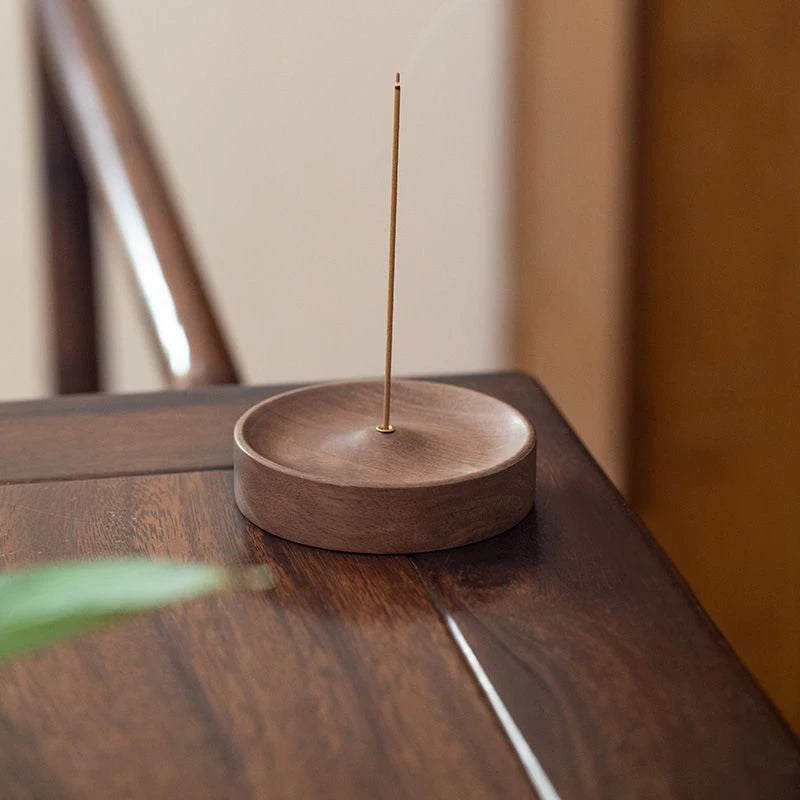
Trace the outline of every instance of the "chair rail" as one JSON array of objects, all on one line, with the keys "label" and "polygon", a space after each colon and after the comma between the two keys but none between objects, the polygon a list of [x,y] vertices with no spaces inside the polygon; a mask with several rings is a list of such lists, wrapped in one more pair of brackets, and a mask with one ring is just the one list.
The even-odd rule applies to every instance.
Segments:
[{"label": "chair rail", "polygon": [[[53,297],[58,341],[56,351],[60,362],[70,355],[71,343],[63,344],[68,312],[93,310],[93,287],[90,267],[78,265],[81,260],[91,264],[88,223],[80,210],[81,180],[104,204],[124,245],[169,384],[174,388],[237,382],[237,371],[217,321],[177,213],[111,51],[99,19],[89,0],[34,0],[34,14],[37,58],[42,86],[44,141],[47,148],[51,271],[55,296],[61,289],[66,298]],[[63,368],[59,381],[62,391],[93,391],[98,381],[96,370],[65,384]],[[77,336],[88,358],[97,360],[96,340],[92,331]],[[76,177],[70,165],[70,144],[81,173]],[[72,299],[82,290],[91,298],[88,302]],[[67,226],[55,216],[67,212]],[[77,212],[80,224],[76,235],[73,217]],[[75,322],[78,329],[87,323],[85,319]]]}]

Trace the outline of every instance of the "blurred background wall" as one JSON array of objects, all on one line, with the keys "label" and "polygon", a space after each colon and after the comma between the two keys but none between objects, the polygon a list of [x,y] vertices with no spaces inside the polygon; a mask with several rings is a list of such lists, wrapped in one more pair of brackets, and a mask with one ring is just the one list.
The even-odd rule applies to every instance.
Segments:
[{"label": "blurred background wall", "polygon": [[[298,381],[377,374],[382,360],[392,75],[399,68],[404,81],[398,245],[396,367],[406,374],[520,367],[539,375],[594,454],[645,519],[731,643],[796,727],[800,728],[800,406],[800,227],[800,83],[800,6],[790,0],[635,3],[631,0],[454,0],[377,3],[373,0],[279,3],[209,0],[96,0],[178,202],[248,382]],[[4,338],[0,398],[48,393],[32,75],[24,0],[0,0],[0,324]],[[112,231],[100,240],[109,390],[148,390],[162,385],[128,286],[123,257]]]},{"label": "blurred background wall", "polygon": [[32,93],[33,78],[29,58],[29,41],[26,35],[26,4],[15,0],[0,0],[0,330],[4,343],[0,360],[0,398],[37,396],[47,392],[47,366],[45,358],[45,323],[41,281],[43,270],[38,220],[38,203],[39,193],[37,151],[33,122],[34,100]]},{"label": "blurred background wall", "polygon": [[[98,5],[150,132],[248,382],[311,380],[376,374],[382,370],[393,78],[401,69],[404,88],[402,128],[395,355],[400,373],[493,369],[509,364],[508,191],[509,3],[489,0],[381,4],[366,0],[278,3],[238,0],[234,8],[220,1],[98,0]],[[3,125],[0,249],[6,267],[0,280],[0,320],[13,345],[0,370],[0,397],[45,394],[42,304],[38,292],[37,172],[26,4],[23,0],[0,0],[0,103]],[[102,237],[101,279],[110,302],[104,305],[109,390],[148,390],[162,385],[126,281],[121,252],[113,235]]]},{"label": "blurred background wall", "polygon": [[800,731],[800,282],[800,30],[800,4],[786,0],[716,0],[702,4],[686,0],[648,2],[641,29],[641,108],[637,203],[638,253],[633,281],[632,438],[629,493],[632,502],[660,539],[727,638]]}]

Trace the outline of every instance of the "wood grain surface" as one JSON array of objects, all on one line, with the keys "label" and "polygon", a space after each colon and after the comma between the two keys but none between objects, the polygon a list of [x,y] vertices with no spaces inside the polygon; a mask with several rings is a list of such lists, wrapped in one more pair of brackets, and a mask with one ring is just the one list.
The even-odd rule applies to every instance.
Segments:
[{"label": "wood grain surface", "polygon": [[278,589],[263,595],[235,595],[185,605],[25,659],[3,671],[0,698],[0,794],[4,797],[483,797],[530,796],[530,789],[519,765],[452,644],[406,558],[354,557],[294,546],[254,529],[235,509],[230,471],[191,473],[0,487],[0,523],[5,567],[74,556],[137,552],[231,563],[269,562],[279,575]]},{"label": "wood grain surface", "polygon": [[530,415],[537,427],[539,454],[535,513],[509,534],[458,551],[414,556],[414,560],[434,595],[458,624],[562,796],[601,798],[639,797],[766,798],[800,796],[800,758],[798,744],[702,610],[688,588],[542,392],[522,383],[507,386],[502,397]]},{"label": "wood grain surface", "polygon": [[[238,562],[269,561],[283,580],[273,595],[238,595],[189,604],[27,658],[2,672],[0,699],[0,789],[3,797],[102,796],[336,796],[517,797],[549,781],[561,797],[742,797],[797,798],[800,787],[800,746],[705,615],[687,588],[534,382],[520,374],[462,377],[458,383],[487,391],[516,407],[537,425],[539,456],[536,508],[515,530],[478,545],[414,557],[345,555],[301,547],[261,533],[243,519],[233,503],[230,469],[207,469],[220,457],[212,435],[200,436],[196,459],[206,471],[0,485],[0,564],[6,568],[57,557],[135,551]],[[227,441],[240,403],[252,403],[252,388],[105,401],[119,417],[112,439],[142,456],[148,415],[166,420],[199,413]],[[104,415],[102,397],[90,408],[72,397],[73,411],[99,423]],[[51,419],[61,403],[28,404],[31,419]],[[84,449],[103,448],[88,426]],[[25,421],[25,404],[13,404],[11,420]],[[138,415],[127,428],[121,420],[138,406]],[[49,468],[34,456],[30,471]],[[0,447],[11,433],[0,429]]]},{"label": "wood grain surface", "polygon": [[792,0],[770,0],[757,4],[716,0],[701,5],[688,0],[659,1],[643,6],[643,121],[641,133],[640,252],[635,276],[638,312],[632,337],[635,347],[632,501],[743,659],[800,732],[800,516],[798,481],[800,472],[800,237],[797,232],[800,215],[800,81],[800,5]]},{"label": "wood grain surface", "polygon": [[0,465],[0,483],[76,478],[122,474],[136,474],[232,466],[232,431],[237,418],[251,405],[283,388],[217,387],[187,392],[170,392],[156,395],[80,396],[31,402],[4,403],[0,415],[0,439],[2,446]]}]

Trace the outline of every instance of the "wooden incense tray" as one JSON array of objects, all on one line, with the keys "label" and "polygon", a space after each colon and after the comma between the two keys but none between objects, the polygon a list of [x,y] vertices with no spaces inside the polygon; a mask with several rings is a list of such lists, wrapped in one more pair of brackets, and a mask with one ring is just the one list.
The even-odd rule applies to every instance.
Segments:
[{"label": "wooden incense tray", "polygon": [[316,385],[278,395],[252,407],[237,422],[234,433],[234,478],[236,502],[244,515],[263,530],[296,542],[329,549],[373,553],[419,552],[448,548],[484,539],[511,528],[531,510],[534,497],[536,445],[535,432],[526,418],[510,405],[482,393],[455,386],[421,381],[398,381],[392,383],[392,434],[379,433],[375,424],[384,388],[380,382],[363,381]]}]

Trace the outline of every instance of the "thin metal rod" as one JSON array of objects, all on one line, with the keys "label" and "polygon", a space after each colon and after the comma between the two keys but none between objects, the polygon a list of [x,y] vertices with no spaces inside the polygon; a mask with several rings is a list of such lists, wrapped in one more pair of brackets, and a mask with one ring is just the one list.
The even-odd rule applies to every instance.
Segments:
[{"label": "thin metal rod", "polygon": [[376,427],[382,433],[391,433],[394,429],[390,423],[392,346],[394,297],[396,230],[398,170],[399,144],[400,106],[401,87],[400,82],[400,74],[397,72],[394,87],[394,110],[392,160],[391,201],[389,241],[386,342],[383,408],[383,417],[382,424]]}]

